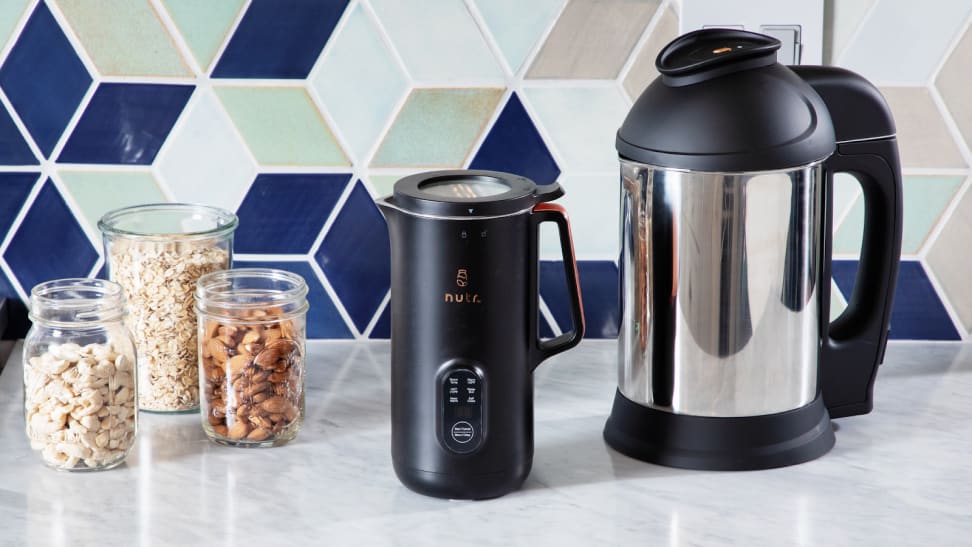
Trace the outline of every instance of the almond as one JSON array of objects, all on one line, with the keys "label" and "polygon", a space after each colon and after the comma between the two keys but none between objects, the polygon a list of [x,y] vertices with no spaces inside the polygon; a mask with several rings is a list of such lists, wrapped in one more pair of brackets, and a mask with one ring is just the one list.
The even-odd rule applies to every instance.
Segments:
[{"label": "almond", "polygon": [[214,433],[221,436],[226,437],[228,433],[228,428],[224,425],[214,425],[212,429]]},{"label": "almond", "polygon": [[251,397],[257,394],[268,390],[271,386],[269,382],[262,382],[258,384],[251,384],[244,390],[244,394],[249,397]]},{"label": "almond", "polygon": [[278,413],[276,414],[270,414],[268,417],[271,422],[275,423],[280,422],[286,419],[285,415],[283,414]]},{"label": "almond", "polygon": [[253,329],[248,331],[243,337],[241,341],[241,345],[247,345],[252,344],[260,340],[262,333],[262,327],[254,327]]},{"label": "almond", "polygon": [[284,413],[286,409],[291,407],[290,403],[283,397],[279,396],[275,396],[264,401],[260,404],[260,408],[264,411],[270,414]]},{"label": "almond", "polygon": [[249,428],[246,422],[242,420],[237,420],[229,427],[226,436],[232,439],[237,440],[247,436],[249,432]]},{"label": "almond", "polygon": [[263,427],[255,429],[247,435],[247,440],[254,441],[262,441],[266,439],[270,436],[271,432],[270,428],[261,428]]},{"label": "almond", "polygon": [[252,398],[253,404],[258,404],[266,400],[270,395],[265,390],[264,392],[256,393]]},{"label": "almond", "polygon": [[215,362],[222,363],[226,361],[229,357],[227,347],[217,338],[212,338],[207,343],[207,348],[210,355],[211,355]]},{"label": "almond", "polygon": [[257,365],[263,368],[270,368],[274,366],[280,357],[280,349],[276,346],[268,346],[258,354],[254,360]]},{"label": "almond", "polygon": [[249,356],[242,354],[241,355],[237,355],[229,359],[227,363],[227,369],[234,377],[242,373],[244,369],[249,363]]}]

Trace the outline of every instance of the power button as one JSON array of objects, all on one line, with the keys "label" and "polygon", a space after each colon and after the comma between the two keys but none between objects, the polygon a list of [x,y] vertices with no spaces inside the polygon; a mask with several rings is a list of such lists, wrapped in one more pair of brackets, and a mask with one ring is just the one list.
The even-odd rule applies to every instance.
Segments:
[{"label": "power button", "polygon": [[465,444],[471,441],[474,437],[475,430],[469,422],[463,421],[459,421],[452,426],[451,431],[452,439],[458,443]]}]

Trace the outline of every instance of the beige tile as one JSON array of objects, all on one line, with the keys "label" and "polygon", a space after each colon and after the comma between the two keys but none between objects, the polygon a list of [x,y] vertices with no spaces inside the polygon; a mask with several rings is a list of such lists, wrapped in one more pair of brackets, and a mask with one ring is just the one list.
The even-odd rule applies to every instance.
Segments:
[{"label": "beige tile", "polygon": [[929,90],[924,87],[882,87],[881,91],[887,100],[892,110],[897,128],[902,166],[906,168],[966,168],[958,148],[942,119],[942,115],[932,100]]},{"label": "beige tile", "polygon": [[966,331],[972,330],[972,283],[970,283],[970,272],[972,272],[972,256],[969,252],[969,241],[972,241],[972,192],[966,191],[964,195],[945,223],[941,232],[931,246],[927,256],[928,264],[942,286],[946,296],[956,311]]},{"label": "beige tile", "polygon": [[660,50],[678,35],[678,19],[672,8],[668,7],[660,14],[656,25],[649,37],[637,54],[628,74],[623,83],[625,89],[630,98],[636,99],[647,86],[654,80],[658,73],[655,67],[655,61]]},{"label": "beige tile", "polygon": [[527,73],[527,78],[540,79],[582,78],[587,79],[612,79],[616,77],[659,5],[659,0],[570,0]]},{"label": "beige tile", "polygon": [[949,111],[959,128],[966,143],[972,147],[972,69],[972,28],[969,28],[947,60],[936,80],[935,84],[941,95]]}]

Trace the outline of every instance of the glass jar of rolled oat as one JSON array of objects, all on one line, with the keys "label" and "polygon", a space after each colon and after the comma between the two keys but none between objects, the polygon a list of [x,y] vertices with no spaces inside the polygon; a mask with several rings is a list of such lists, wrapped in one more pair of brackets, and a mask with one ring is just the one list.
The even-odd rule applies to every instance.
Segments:
[{"label": "glass jar of rolled oat", "polygon": [[32,289],[30,297],[30,316],[32,326],[25,339],[23,354],[24,382],[24,412],[27,434],[32,449],[38,452],[45,463],[54,468],[73,471],[106,469],[119,465],[126,457],[134,444],[137,427],[135,349],[131,334],[124,324],[124,293],[119,285],[109,281],[93,279],[62,279],[39,284]]},{"label": "glass jar of rolled oat", "polygon": [[304,412],[304,369],[306,313],[308,309],[306,283],[301,276],[286,271],[262,268],[251,268],[210,273],[199,279],[196,296],[199,330],[199,358],[202,425],[209,438],[218,443],[246,447],[278,446],[294,439],[301,425]]},{"label": "glass jar of rolled oat", "polygon": [[198,405],[197,329],[194,302],[196,282],[203,274],[230,268],[233,233],[239,221],[234,213],[213,207],[185,204],[150,204],[109,211],[98,223],[103,236],[109,278],[123,286],[127,299],[127,324],[135,337],[139,367],[139,409],[157,412],[180,412],[197,410]]}]

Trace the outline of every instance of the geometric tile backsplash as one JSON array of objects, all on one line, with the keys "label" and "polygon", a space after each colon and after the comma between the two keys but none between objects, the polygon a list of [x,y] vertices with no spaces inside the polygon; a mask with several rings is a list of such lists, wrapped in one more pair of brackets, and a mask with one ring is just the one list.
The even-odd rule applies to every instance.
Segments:
[{"label": "geometric tile backsplash", "polygon": [[[1,0],[0,5],[0,295],[23,300],[33,284],[56,277],[103,275],[104,263],[96,222],[106,211],[131,204],[170,201],[204,203],[236,211],[241,220],[235,243],[236,265],[282,267],[304,276],[310,288],[309,336],[320,338],[388,338],[390,329],[388,244],[385,223],[374,203],[402,176],[434,168],[481,168],[518,172],[542,184],[560,180],[572,219],[589,337],[617,336],[618,181],[614,134],[637,94],[655,77],[654,56],[679,30],[677,0]],[[972,2],[945,0],[931,5],[903,0],[828,2],[824,60],[859,72],[881,88],[896,116],[904,175],[904,229],[901,271],[892,319],[893,339],[968,340],[972,334],[972,198],[970,174],[972,163]],[[864,215],[861,191],[852,177],[840,176],[834,201],[834,314],[841,312],[853,287]],[[571,328],[556,237],[543,233],[541,274],[542,333],[550,337]]]}]

